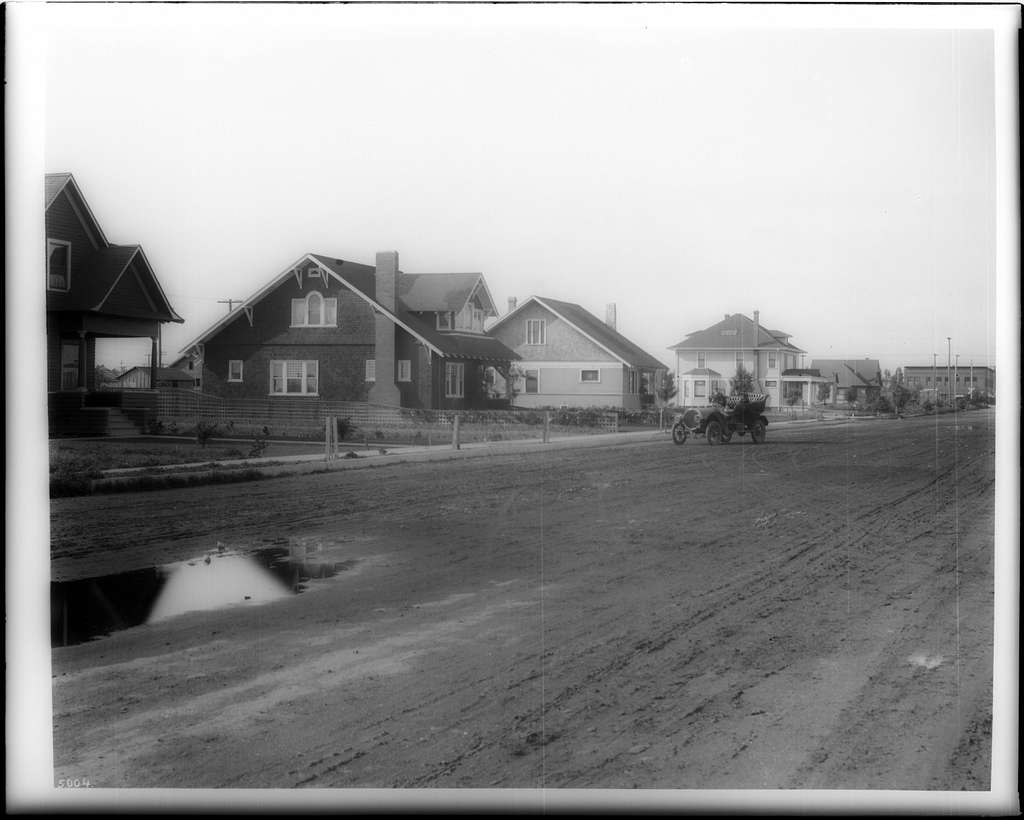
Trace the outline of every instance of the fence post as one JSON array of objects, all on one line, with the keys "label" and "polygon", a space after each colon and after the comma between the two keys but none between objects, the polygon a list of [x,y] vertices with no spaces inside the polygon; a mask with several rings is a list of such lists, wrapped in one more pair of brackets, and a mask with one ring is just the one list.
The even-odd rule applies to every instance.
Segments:
[{"label": "fence post", "polygon": [[325,461],[331,461],[331,427],[332,417],[326,415],[325,420]]},{"label": "fence post", "polygon": [[460,415],[455,414],[453,418],[453,448],[457,450],[460,449]]},{"label": "fence post", "polygon": [[551,416],[550,411],[545,411],[543,428],[543,432],[542,443],[549,443],[550,431],[550,420]]}]

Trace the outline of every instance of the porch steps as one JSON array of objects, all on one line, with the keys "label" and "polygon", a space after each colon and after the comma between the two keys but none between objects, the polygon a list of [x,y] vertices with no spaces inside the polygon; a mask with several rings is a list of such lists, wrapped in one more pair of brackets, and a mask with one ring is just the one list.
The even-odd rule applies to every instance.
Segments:
[{"label": "porch steps", "polygon": [[107,412],[106,436],[111,437],[121,437],[138,436],[142,432],[134,422],[120,410],[116,408],[105,408]]}]

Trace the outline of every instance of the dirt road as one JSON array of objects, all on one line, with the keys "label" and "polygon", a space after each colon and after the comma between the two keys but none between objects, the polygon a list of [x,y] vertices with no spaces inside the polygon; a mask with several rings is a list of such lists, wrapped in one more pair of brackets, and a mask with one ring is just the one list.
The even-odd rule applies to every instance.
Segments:
[{"label": "dirt road", "polygon": [[988,790],[992,690],[994,463],[992,415],[979,411],[954,417],[772,427],[767,445],[659,441],[281,478],[248,484],[54,501],[52,505],[53,570],[56,578],[84,577],[202,554],[219,541],[244,549],[299,539],[346,563],[348,569],[277,602],[190,614],[53,651],[55,777],[88,779],[93,786],[218,787],[730,788]]}]

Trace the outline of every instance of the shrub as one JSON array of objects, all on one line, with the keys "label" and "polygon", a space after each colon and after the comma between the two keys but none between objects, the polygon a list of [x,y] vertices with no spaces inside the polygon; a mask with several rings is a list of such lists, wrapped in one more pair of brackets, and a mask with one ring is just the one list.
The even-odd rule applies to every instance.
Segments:
[{"label": "shrub", "polygon": [[253,438],[252,445],[248,454],[249,458],[261,457],[269,445],[269,441],[270,431],[268,427],[264,426],[261,431],[257,432]]},{"label": "shrub", "polygon": [[346,417],[344,418],[337,418],[336,422],[337,428],[338,441],[344,440],[355,433],[357,428],[351,421],[351,417]]},{"label": "shrub", "polygon": [[199,421],[196,426],[195,433],[197,443],[202,447],[206,447],[208,440],[219,433],[219,426],[214,422]]}]

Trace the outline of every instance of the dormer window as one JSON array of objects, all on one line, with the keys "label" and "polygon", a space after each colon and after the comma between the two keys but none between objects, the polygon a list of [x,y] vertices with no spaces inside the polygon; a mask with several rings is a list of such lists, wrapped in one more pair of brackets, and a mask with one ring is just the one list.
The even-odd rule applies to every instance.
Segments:
[{"label": "dormer window", "polygon": [[47,243],[47,289],[55,291],[67,292],[70,287],[70,252],[71,244],[65,241],[49,239]]},{"label": "dormer window", "polygon": [[318,291],[312,291],[304,298],[291,300],[291,327],[337,327],[337,298],[324,298]]},{"label": "dormer window", "polygon": [[436,314],[437,320],[436,326],[438,330],[450,330],[453,326],[453,318],[451,312],[439,312]]}]

